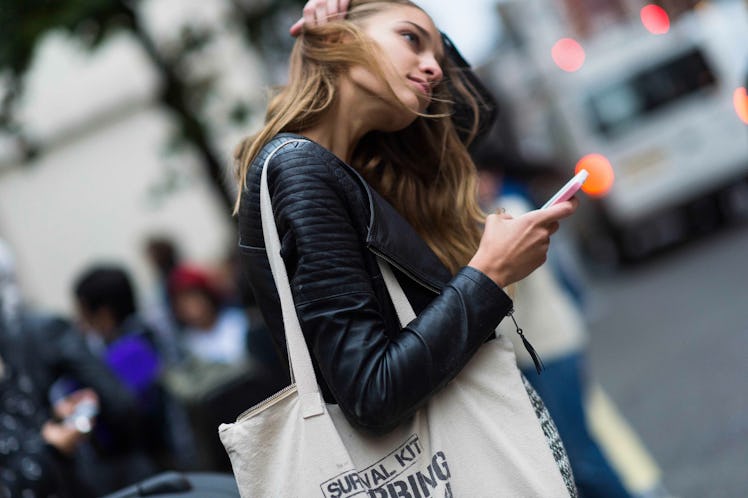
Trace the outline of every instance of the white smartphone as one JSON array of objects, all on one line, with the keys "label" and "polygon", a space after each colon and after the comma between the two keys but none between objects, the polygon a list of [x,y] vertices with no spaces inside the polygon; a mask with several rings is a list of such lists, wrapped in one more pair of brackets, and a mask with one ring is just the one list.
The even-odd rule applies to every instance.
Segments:
[{"label": "white smartphone", "polygon": [[586,180],[589,174],[587,170],[582,169],[560,189],[543,205],[541,209],[544,209],[569,199],[578,191]]}]

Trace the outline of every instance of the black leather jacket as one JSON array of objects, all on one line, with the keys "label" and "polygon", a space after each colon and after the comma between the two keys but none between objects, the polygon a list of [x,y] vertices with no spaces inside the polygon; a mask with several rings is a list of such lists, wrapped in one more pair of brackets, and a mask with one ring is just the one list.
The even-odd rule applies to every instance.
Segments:
[{"label": "black leather jacket", "polygon": [[[288,143],[273,156],[269,164],[268,182],[285,262],[301,326],[309,347],[326,401],[338,403],[353,425],[375,432],[386,432],[406,418],[436,391],[454,378],[512,307],[511,299],[491,280],[479,271],[466,266],[453,276],[403,217],[368,185],[358,173],[320,145],[310,141]],[[239,241],[244,266],[259,305],[277,344],[285,352],[285,342],[279,303],[265,251],[261,225],[259,195],[261,169],[268,154],[280,144],[300,136],[284,133],[267,143],[248,172],[239,210]],[[418,317],[402,329],[375,259],[378,255],[390,262]]]}]

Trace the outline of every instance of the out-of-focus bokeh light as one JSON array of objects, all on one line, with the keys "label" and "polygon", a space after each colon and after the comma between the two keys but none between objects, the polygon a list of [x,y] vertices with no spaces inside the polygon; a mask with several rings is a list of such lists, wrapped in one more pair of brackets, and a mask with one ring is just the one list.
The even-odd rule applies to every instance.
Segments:
[{"label": "out-of-focus bokeh light", "polygon": [[562,38],[553,45],[551,53],[554,61],[563,71],[572,72],[579,70],[583,66],[586,56],[583,47],[575,40],[571,38]]},{"label": "out-of-focus bokeh light", "polygon": [[613,168],[609,160],[604,156],[600,154],[588,154],[580,159],[576,166],[575,171],[577,173],[582,169],[587,169],[589,176],[581,188],[585,193],[593,197],[601,197],[607,194],[612,187],[615,178]]},{"label": "out-of-focus bokeh light", "polygon": [[740,87],[735,90],[733,97],[733,101],[735,110],[738,116],[744,124],[748,124],[748,90],[744,87]]},{"label": "out-of-focus bokeh light", "polygon": [[660,6],[650,4],[643,7],[640,12],[641,21],[646,29],[653,34],[659,35],[667,33],[670,28],[670,18],[666,11]]}]

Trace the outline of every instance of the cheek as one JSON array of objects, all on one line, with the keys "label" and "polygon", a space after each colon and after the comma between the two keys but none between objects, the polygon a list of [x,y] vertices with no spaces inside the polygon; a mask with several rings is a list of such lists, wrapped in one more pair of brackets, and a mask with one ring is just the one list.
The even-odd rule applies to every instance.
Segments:
[{"label": "cheek", "polygon": [[378,94],[383,92],[385,87],[382,81],[366,68],[360,66],[356,66],[352,68],[351,67],[349,75],[350,79],[356,86],[360,87],[369,92]]},{"label": "cheek", "polygon": [[[388,61],[382,65],[382,69],[387,79],[385,83],[366,68],[359,66],[352,67],[349,71],[350,81],[357,87],[371,94],[385,97],[388,102],[392,99],[388,84],[394,93],[397,99],[409,109],[416,112],[423,111],[426,106],[419,98],[415,90],[409,86],[404,77],[400,76],[396,67]],[[397,131],[409,125],[416,118],[414,114],[391,102],[387,107],[387,112],[391,114],[388,119],[388,127],[384,129],[377,128],[381,131]]]}]

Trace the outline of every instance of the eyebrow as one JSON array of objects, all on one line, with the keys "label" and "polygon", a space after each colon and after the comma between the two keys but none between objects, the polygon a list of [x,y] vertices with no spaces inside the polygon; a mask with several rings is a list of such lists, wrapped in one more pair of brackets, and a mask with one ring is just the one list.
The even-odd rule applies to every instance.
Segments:
[{"label": "eyebrow", "polygon": [[[431,43],[434,43],[431,36],[429,32],[421,26],[414,22],[408,20],[404,20],[401,22],[409,24],[416,28],[417,31],[423,36]],[[443,51],[438,51],[437,55],[437,59],[443,60],[445,55]]]}]

